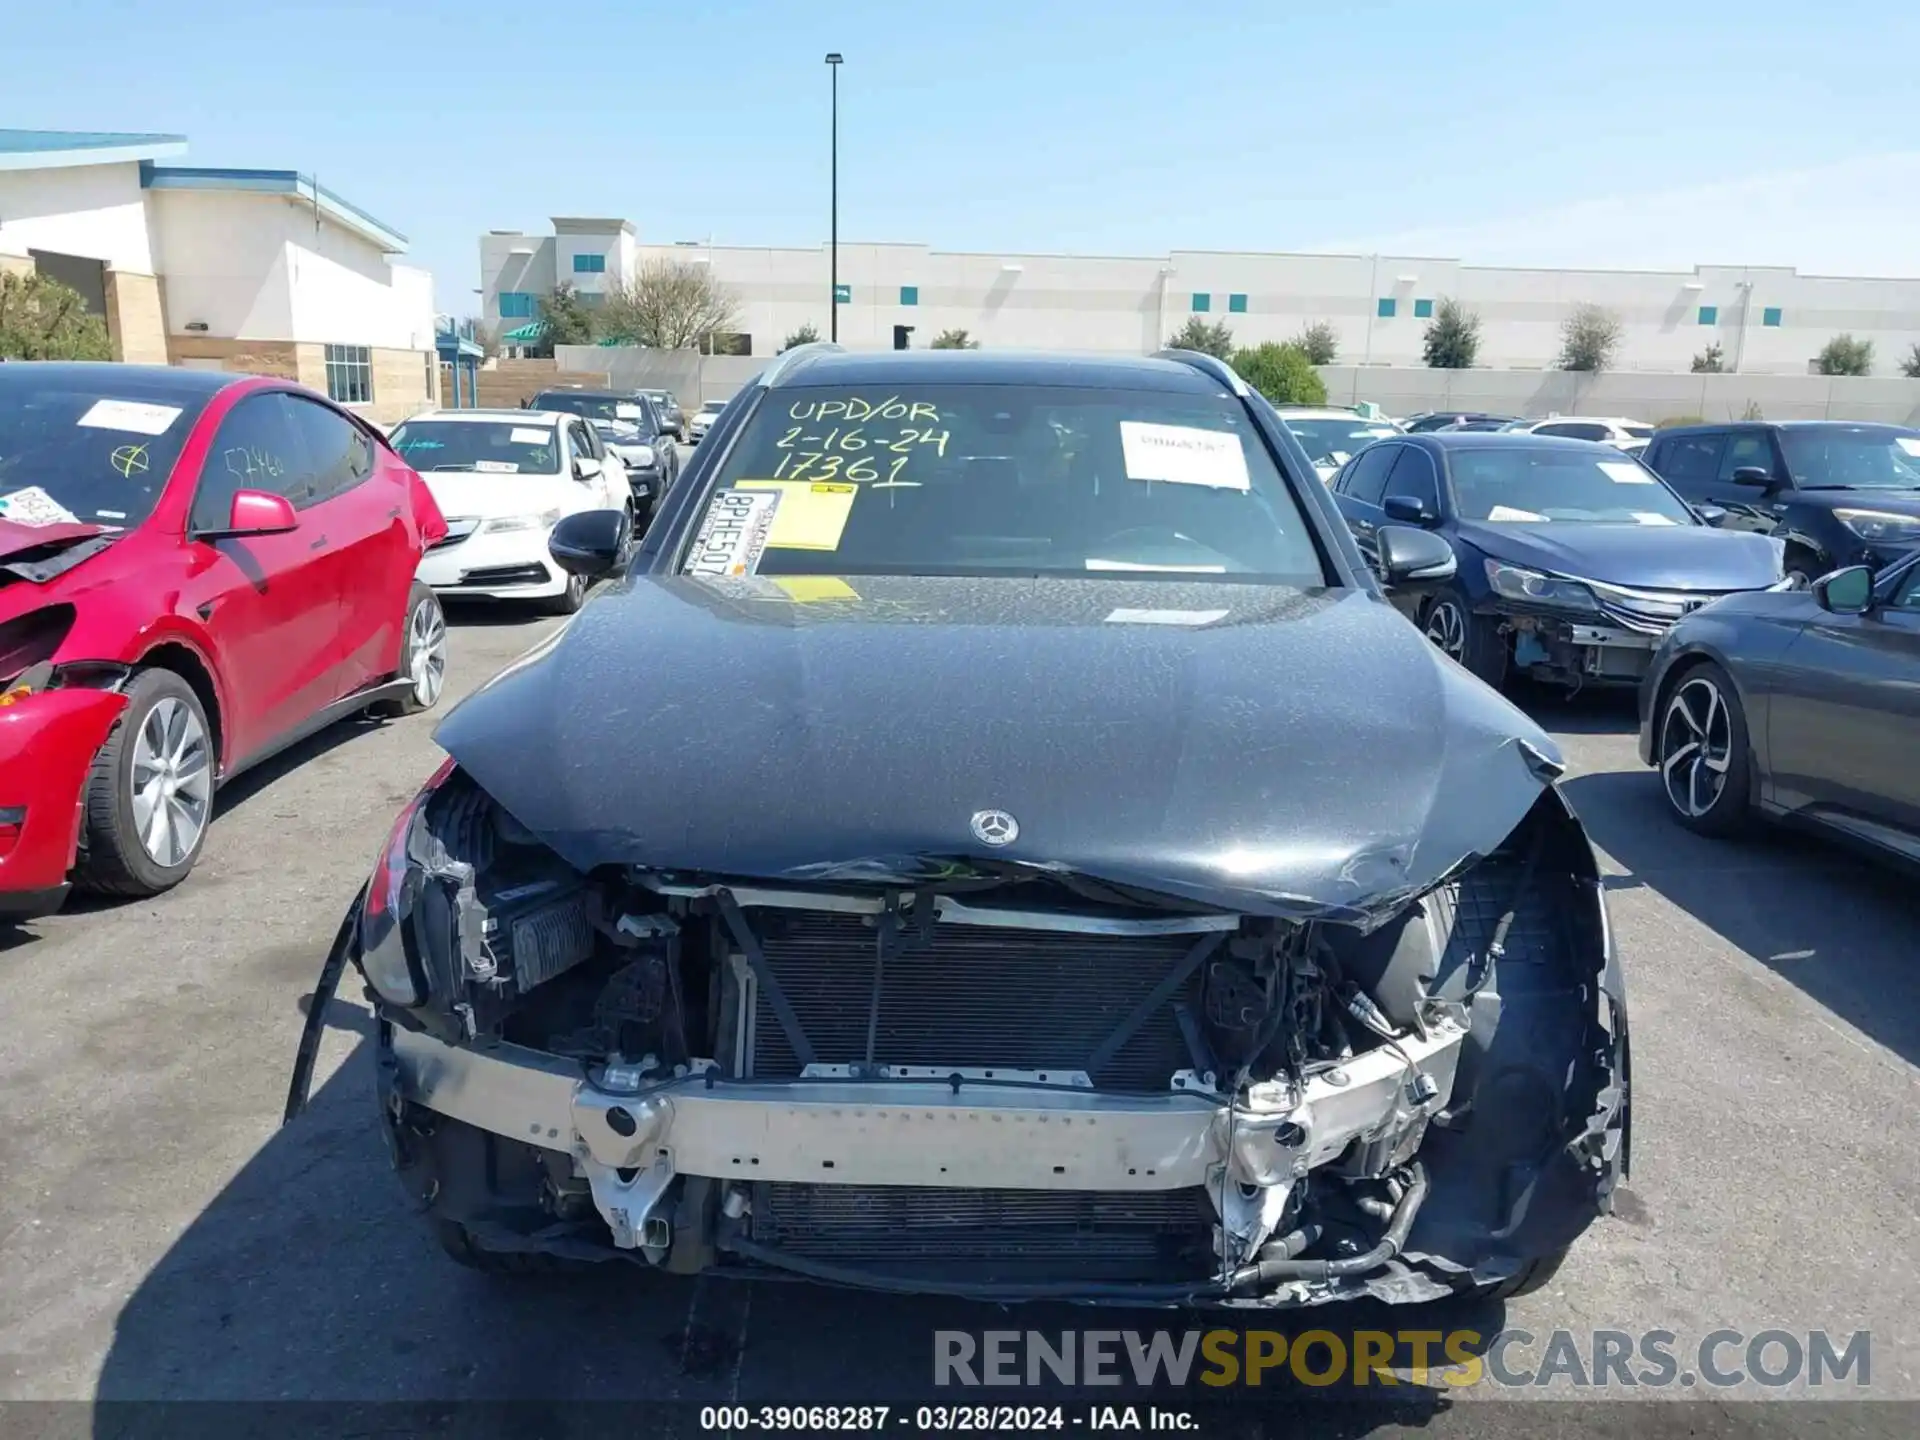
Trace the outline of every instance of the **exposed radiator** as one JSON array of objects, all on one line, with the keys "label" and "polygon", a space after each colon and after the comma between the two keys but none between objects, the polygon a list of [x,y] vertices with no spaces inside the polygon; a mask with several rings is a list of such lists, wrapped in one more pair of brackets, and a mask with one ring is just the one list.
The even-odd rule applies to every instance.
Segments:
[{"label": "exposed radiator", "polygon": [[1030,1260],[1131,1261],[1190,1259],[1210,1243],[1213,1211],[1201,1189],[1137,1192],[978,1190],[926,1187],[870,1187],[775,1184],[755,1186],[754,1239],[804,1257],[845,1261],[962,1260]]},{"label": "exposed radiator", "polygon": [[[1114,937],[940,923],[925,948],[915,948],[913,936],[886,960],[873,1061],[882,1064],[1085,1070],[1101,1043],[1180,962],[1194,943],[1195,936]],[[769,968],[785,993],[820,1063],[845,1064],[865,1061],[873,981],[877,932],[859,916],[834,913],[756,910],[749,912]],[[1190,977],[1091,1078],[1100,1089],[1164,1093],[1176,1071],[1194,1065],[1173,1008],[1194,995],[1198,978]],[[765,1077],[796,1077],[801,1069],[767,999],[758,997],[751,1052],[754,1075]]]}]

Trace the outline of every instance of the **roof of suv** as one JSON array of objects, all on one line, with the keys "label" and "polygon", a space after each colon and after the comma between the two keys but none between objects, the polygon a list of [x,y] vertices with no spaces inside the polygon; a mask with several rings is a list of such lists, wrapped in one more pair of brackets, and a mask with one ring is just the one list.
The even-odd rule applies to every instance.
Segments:
[{"label": "roof of suv", "polygon": [[769,386],[893,384],[1011,385],[1104,388],[1217,394],[1223,382],[1194,365],[1180,360],[1154,357],[1052,352],[929,350],[855,352],[809,348],[792,351],[767,371]]},{"label": "roof of suv", "polygon": [[1659,428],[1656,438],[1725,430],[1736,427],[1776,430],[1863,429],[1885,430],[1911,434],[1916,433],[1915,428],[1891,422],[1820,419],[1776,420],[1731,420]]}]

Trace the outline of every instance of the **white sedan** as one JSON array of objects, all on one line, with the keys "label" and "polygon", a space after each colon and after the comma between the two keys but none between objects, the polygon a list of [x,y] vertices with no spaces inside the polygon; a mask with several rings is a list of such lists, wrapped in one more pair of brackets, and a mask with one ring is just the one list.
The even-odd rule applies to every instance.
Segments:
[{"label": "white sedan", "polygon": [[1399,427],[1388,421],[1368,418],[1354,409],[1290,407],[1280,407],[1280,416],[1287,429],[1300,441],[1321,480],[1328,481],[1355,453],[1376,441],[1402,433]]},{"label": "white sedan", "polygon": [[423,556],[417,577],[441,596],[538,600],[562,615],[578,610],[586,595],[587,580],[561,571],[548,554],[549,535],[562,516],[587,509],[634,509],[625,466],[608,451],[592,424],[581,416],[522,410],[439,410],[412,417],[392,431],[391,444],[425,480],[450,528],[447,536]]}]

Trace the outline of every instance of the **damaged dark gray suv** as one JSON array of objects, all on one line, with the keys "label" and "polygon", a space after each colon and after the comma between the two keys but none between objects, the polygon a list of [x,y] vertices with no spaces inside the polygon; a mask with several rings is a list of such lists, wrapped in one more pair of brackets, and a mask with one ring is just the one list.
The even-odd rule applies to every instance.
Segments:
[{"label": "damaged dark gray suv", "polygon": [[[1003,1300],[1054,1298],[1265,1307],[1537,1286],[1612,1197],[1628,1166],[1628,1016],[1592,847],[1559,791],[1553,741],[1397,615],[1380,588],[1445,582],[1452,552],[1426,532],[1381,527],[1376,581],[1297,442],[1226,365],[1182,351],[1134,360],[951,352],[852,354],[819,345],[787,353],[729,407],[636,552],[618,514],[564,519],[551,548],[569,570],[624,575],[561,630],[457,707],[437,732],[451,758],[401,815],[329,958],[311,1024],[348,963],[378,1010],[379,1112],[400,1175],[455,1258],[486,1269],[607,1260]],[[288,1111],[299,1110],[312,1064],[308,1035]]]}]

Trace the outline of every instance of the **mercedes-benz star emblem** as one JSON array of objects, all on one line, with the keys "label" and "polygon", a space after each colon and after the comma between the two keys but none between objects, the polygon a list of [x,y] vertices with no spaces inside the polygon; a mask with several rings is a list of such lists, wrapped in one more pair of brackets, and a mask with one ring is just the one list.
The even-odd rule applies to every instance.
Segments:
[{"label": "mercedes-benz star emblem", "polygon": [[992,809],[974,813],[971,822],[971,830],[976,839],[987,845],[998,847],[1008,845],[1018,838],[1019,830],[1018,823],[1012,815],[1002,810]]}]

